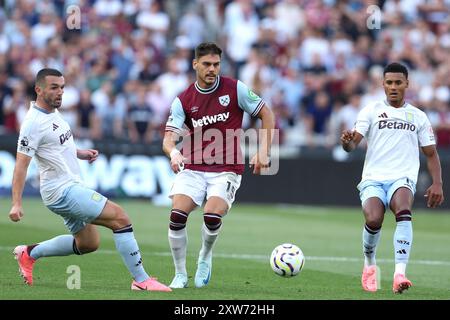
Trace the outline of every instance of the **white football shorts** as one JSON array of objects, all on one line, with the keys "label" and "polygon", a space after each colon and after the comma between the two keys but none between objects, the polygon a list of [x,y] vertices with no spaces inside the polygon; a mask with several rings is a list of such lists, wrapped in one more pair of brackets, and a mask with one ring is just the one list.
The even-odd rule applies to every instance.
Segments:
[{"label": "white football shorts", "polygon": [[215,196],[219,197],[225,200],[228,205],[228,209],[230,209],[235,199],[235,195],[240,186],[242,176],[232,172],[205,172],[186,169],[177,174],[170,192],[169,197],[171,198],[176,194],[183,194],[192,198],[193,202],[199,206],[202,206],[204,199],[208,200],[210,197]]}]

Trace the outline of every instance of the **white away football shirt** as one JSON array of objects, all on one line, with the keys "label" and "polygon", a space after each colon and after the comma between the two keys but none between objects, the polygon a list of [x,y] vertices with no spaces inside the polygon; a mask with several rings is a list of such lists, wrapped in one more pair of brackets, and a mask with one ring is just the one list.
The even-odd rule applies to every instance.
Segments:
[{"label": "white away football shirt", "polygon": [[362,176],[362,181],[370,180],[381,181],[395,180],[406,177],[417,183],[418,170],[420,165],[419,156],[419,147],[422,147],[435,144],[434,134],[430,123],[425,113],[410,104],[406,103],[401,107],[397,108],[391,106],[385,101],[379,101],[370,104],[361,110],[358,116],[354,129],[366,138],[368,145]]},{"label": "white away football shirt", "polygon": [[28,156],[35,158],[40,172],[40,190],[43,201],[45,205],[50,205],[57,201],[62,194],[63,190],[74,183],[81,183],[81,172],[77,158],[77,149],[73,139],[70,127],[57,110],[53,113],[49,113],[44,109],[39,108],[33,101],[21,126],[18,144],[17,151]]}]

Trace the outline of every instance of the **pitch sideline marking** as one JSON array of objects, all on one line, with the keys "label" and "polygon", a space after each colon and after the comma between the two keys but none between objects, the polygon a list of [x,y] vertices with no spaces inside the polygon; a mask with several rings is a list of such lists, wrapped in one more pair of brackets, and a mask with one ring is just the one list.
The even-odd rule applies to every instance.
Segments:
[{"label": "pitch sideline marking", "polygon": [[[346,257],[315,256],[306,256],[306,259],[312,261],[321,261],[344,262],[356,262],[360,263],[364,260],[362,258]],[[236,254],[218,253],[214,253],[214,257],[225,258],[240,259],[259,260],[266,261],[270,255]],[[412,264],[426,265],[445,266],[450,266],[450,261],[428,260],[410,260],[409,263]],[[153,252],[149,253],[144,254],[146,255],[161,256],[171,256],[171,252]],[[103,254],[117,254],[117,250],[111,250],[104,249],[96,251],[96,253]],[[395,261],[392,259],[377,259],[377,262],[384,263],[392,263]],[[11,247],[0,246],[0,251],[11,251],[15,248]],[[194,256],[192,253],[190,256]]]}]

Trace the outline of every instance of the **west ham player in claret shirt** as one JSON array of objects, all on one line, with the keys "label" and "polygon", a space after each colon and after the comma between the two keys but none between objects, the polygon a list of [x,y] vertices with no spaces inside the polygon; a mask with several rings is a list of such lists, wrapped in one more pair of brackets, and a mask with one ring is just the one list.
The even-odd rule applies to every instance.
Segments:
[{"label": "west ham player in claret shirt", "polygon": [[[189,214],[206,200],[203,210],[202,243],[197,262],[197,270],[195,276],[195,287],[201,287],[207,285],[211,277],[212,265],[212,249],[222,227],[222,220],[231,207],[241,183],[241,176],[244,170],[244,162],[239,143],[242,130],[242,119],[245,112],[262,120],[258,152],[250,161],[254,174],[260,174],[269,169],[269,157],[274,127],[274,117],[272,112],[262,99],[254,93],[241,81],[219,75],[222,50],[215,43],[201,43],[196,47],[193,68],[196,72],[196,81],[174,99],[172,103],[163,143],[163,150],[170,158],[172,170],[177,174],[170,195],[172,199],[168,236],[175,268],[175,276],[170,285],[171,288],[184,288],[188,286],[188,276],[186,268],[187,235],[186,224]],[[176,143],[186,130],[188,134],[183,137],[182,153],[176,147]]]},{"label": "west ham player in claret shirt", "polygon": [[431,125],[425,113],[404,100],[405,92],[408,86],[408,72],[406,67],[398,63],[390,63],[384,70],[383,86],[386,94],[386,100],[372,102],[361,110],[353,130],[346,130],[342,133],[341,142],[343,149],[349,152],[355,149],[364,136],[367,141],[367,151],[361,181],[358,186],[365,219],[365,225],[363,229],[363,251],[365,259],[362,277],[362,286],[365,291],[376,292],[379,288],[378,277],[379,271],[376,265],[375,255],[380,236],[385,211],[389,209],[395,214],[396,226],[394,237],[395,268],[393,282],[393,293],[401,293],[413,285],[405,276],[413,239],[412,224],[412,207],[420,163],[419,158],[419,147],[427,158],[428,170],[432,179],[432,185],[426,190],[427,203],[428,207],[434,208],[440,205],[444,200],[442,187],[441,166],[435,144],[435,139]]}]

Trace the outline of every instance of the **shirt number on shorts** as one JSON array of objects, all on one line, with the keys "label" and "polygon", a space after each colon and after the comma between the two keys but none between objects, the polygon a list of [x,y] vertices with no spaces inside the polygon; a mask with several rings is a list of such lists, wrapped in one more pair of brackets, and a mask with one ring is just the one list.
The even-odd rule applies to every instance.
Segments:
[{"label": "shirt number on shorts", "polygon": [[229,181],[227,181],[227,188],[226,190],[228,199],[231,200],[233,200],[235,195],[236,189],[234,185]]}]

